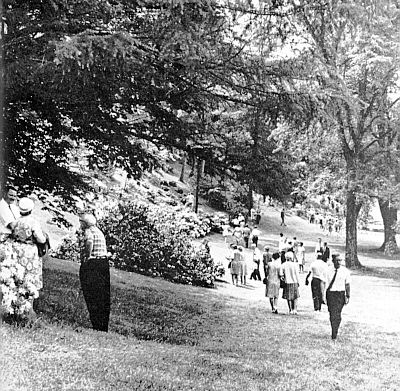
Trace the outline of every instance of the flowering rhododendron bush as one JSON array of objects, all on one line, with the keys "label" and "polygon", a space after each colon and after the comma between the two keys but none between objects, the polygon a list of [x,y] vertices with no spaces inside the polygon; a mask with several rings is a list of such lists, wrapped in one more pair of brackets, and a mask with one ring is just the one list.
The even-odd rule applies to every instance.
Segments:
[{"label": "flowering rhododendron bush", "polygon": [[23,317],[29,314],[32,308],[31,300],[38,297],[39,293],[35,285],[30,279],[31,274],[29,274],[27,268],[21,264],[17,263],[16,258],[12,257],[5,258],[4,252],[0,256],[1,260],[2,259],[0,271],[0,287],[2,295],[1,310],[2,314],[8,315],[12,315],[16,317]]},{"label": "flowering rhododendron bush", "polygon": [[[99,227],[106,237],[108,251],[112,254],[112,260],[115,267],[123,270],[136,272],[152,276],[159,276],[172,281],[180,283],[204,286],[213,286],[216,276],[221,274],[220,267],[216,266],[208,251],[196,249],[191,242],[194,237],[204,236],[212,227],[206,223],[202,223],[193,212],[181,210],[172,211],[167,208],[153,208],[127,201],[122,201],[119,205],[108,210],[105,217],[98,222]],[[78,241],[68,237],[52,255],[58,258],[79,261]]]}]

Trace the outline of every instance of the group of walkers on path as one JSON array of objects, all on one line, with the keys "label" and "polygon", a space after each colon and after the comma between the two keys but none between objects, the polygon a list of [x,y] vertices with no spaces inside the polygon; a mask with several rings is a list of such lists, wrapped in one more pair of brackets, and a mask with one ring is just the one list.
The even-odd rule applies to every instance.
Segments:
[{"label": "group of walkers on path", "polygon": [[[292,315],[298,315],[298,300],[300,296],[299,288],[301,283],[300,274],[304,272],[306,251],[303,242],[298,241],[295,236],[291,241],[283,233],[279,233],[278,246],[278,251],[271,253],[269,248],[265,247],[263,253],[258,247],[258,240],[261,232],[255,227],[259,231],[253,236],[250,231],[249,236],[252,240],[251,247],[251,268],[246,257],[245,251],[238,238],[234,238],[234,242],[229,245],[228,263],[233,285],[247,285],[246,279],[250,271],[250,280],[261,280],[260,266],[262,266],[265,287],[265,295],[269,300],[272,313],[278,314],[278,301],[280,292],[282,288],[282,298],[287,300],[288,313]],[[335,343],[341,319],[341,314],[343,306],[348,303],[350,296],[350,273],[342,264],[342,257],[338,254],[332,254],[327,243],[318,238],[313,255],[315,259],[309,265],[304,284],[311,285],[311,294],[315,311],[321,311],[322,305],[327,303],[332,331],[332,339]],[[244,241],[247,248],[248,241]]]},{"label": "group of walkers on path", "polygon": [[[17,321],[33,320],[36,316],[34,309],[34,300],[39,297],[39,293],[43,286],[42,267],[43,245],[47,243],[47,250],[50,246],[49,236],[42,229],[38,220],[32,216],[35,205],[34,199],[27,197],[23,197],[18,200],[18,193],[16,187],[8,186],[0,203],[0,300],[2,311],[1,318],[6,319],[11,318]],[[108,331],[108,327],[110,311],[110,270],[105,238],[102,232],[96,225],[97,221],[95,215],[88,213],[82,213],[80,217],[81,228],[84,234],[81,246],[81,264],[79,274],[83,294],[88,310],[93,329],[101,331]]]}]

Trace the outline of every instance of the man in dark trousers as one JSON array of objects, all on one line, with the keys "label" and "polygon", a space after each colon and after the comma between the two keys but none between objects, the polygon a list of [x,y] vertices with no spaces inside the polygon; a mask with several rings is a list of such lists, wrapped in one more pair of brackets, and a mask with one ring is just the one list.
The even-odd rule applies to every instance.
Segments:
[{"label": "man in dark trousers", "polygon": [[341,321],[341,313],[344,305],[349,303],[350,295],[350,273],[348,269],[341,265],[342,260],[340,254],[334,254],[332,257],[333,265],[325,269],[321,278],[321,284],[322,298],[323,302],[327,304],[330,316],[331,330],[332,330],[331,337],[334,343],[336,342],[338,331]]},{"label": "man in dark trousers", "polygon": [[322,249],[322,260],[327,263],[329,261],[330,257],[330,249],[327,244],[327,242],[324,242]]},{"label": "man in dark trousers", "polygon": [[82,228],[84,231],[84,244],[81,255],[81,265],[79,275],[84,298],[86,302],[91,322],[94,330],[107,332],[110,313],[110,271],[105,239],[104,235],[96,225],[96,218],[91,214],[86,214],[80,219]]}]

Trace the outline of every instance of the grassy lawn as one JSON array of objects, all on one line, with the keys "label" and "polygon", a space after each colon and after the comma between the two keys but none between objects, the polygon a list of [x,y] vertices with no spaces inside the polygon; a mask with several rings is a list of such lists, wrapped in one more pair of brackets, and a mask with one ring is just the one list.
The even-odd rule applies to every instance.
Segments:
[{"label": "grassy lawn", "polygon": [[41,318],[28,329],[4,324],[1,329],[2,351],[0,366],[4,382],[2,390],[249,390],[400,390],[400,357],[399,334],[381,331],[375,327],[348,321],[341,327],[338,344],[333,346],[329,338],[329,322],[327,313],[315,314],[308,310],[297,316],[271,314],[266,300],[256,301],[221,293],[221,289],[207,289],[173,284],[165,281],[112,270],[112,310],[109,334],[90,330],[87,312],[82,296],[79,292],[78,265],[65,261],[49,260],[44,271],[45,286],[37,306]]}]

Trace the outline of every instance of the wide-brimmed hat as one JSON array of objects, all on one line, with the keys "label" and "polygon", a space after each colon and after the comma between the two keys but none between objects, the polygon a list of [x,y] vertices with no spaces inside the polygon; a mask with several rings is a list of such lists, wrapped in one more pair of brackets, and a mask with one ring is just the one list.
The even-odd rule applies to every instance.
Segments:
[{"label": "wide-brimmed hat", "polygon": [[31,199],[27,197],[22,197],[24,198],[21,198],[18,205],[21,213],[24,214],[24,213],[28,213],[32,211],[34,207],[34,201]]}]

